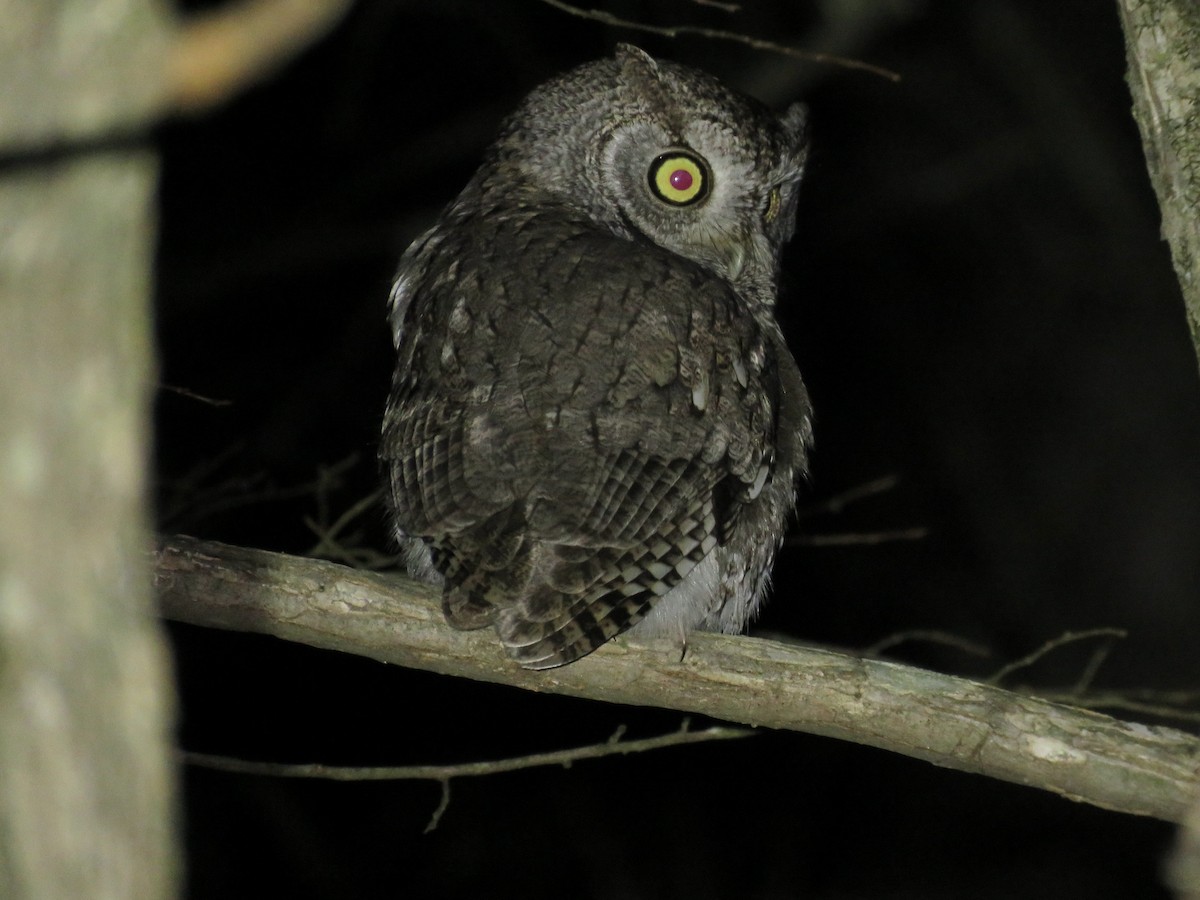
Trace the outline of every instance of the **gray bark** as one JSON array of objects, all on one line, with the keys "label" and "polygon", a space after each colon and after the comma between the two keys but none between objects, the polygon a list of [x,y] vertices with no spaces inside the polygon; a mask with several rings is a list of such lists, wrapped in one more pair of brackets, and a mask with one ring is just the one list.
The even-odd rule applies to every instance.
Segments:
[{"label": "gray bark", "polygon": [[[1193,345],[1200,362],[1200,6],[1193,0],[1117,0],[1126,41],[1129,85],[1133,99],[1133,112],[1141,133],[1148,167],[1162,216],[1162,234],[1170,245],[1173,263],[1182,292]],[[1196,792],[1194,808],[1183,829],[1169,869],[1180,897],[1200,899],[1200,792]]]},{"label": "gray bark", "polygon": [[756,639],[701,633],[691,635],[685,660],[671,640],[643,644],[625,636],[568,667],[541,672],[522,669],[505,656],[493,631],[458,632],[444,624],[437,592],[425,585],[320,561],[179,538],[161,541],[156,560],[156,585],[163,614],[177,620],[205,626],[256,632],[405,666],[531,689],[613,702],[678,709],[751,725],[798,730],[882,748],[948,767],[1045,789],[1105,808],[1177,821],[1185,816],[1190,796],[1200,785],[1200,738],[1174,729],[1135,724],[926,670]]},{"label": "gray bark", "polygon": [[177,883],[172,841],[174,773],[169,761],[170,681],[164,645],[153,617],[144,555],[147,544],[146,480],[151,362],[149,299],[156,161],[150,152],[106,141],[106,136],[129,133],[157,107],[166,24],[164,11],[151,0],[0,0],[0,332],[0,896],[7,898],[122,900],[171,896]]},{"label": "gray bark", "polygon": [[1169,245],[1182,292],[1194,346],[1200,361],[1200,5],[1194,0],[1119,0],[1119,8],[1126,38],[1129,83],[1133,99],[1133,112],[1141,132],[1149,171],[1162,214],[1162,232]]}]

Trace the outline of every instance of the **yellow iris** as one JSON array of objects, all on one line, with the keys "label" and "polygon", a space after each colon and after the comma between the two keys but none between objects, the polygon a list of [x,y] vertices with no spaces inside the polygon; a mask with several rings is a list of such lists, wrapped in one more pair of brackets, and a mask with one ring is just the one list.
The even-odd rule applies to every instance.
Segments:
[{"label": "yellow iris", "polygon": [[659,156],[651,166],[649,173],[650,185],[659,198],[671,204],[682,206],[697,202],[707,194],[708,188],[706,168],[699,158],[679,151]]},{"label": "yellow iris", "polygon": [[764,221],[769,224],[776,218],[779,213],[781,201],[780,192],[778,188],[774,188],[769,192],[767,209],[764,214]]}]

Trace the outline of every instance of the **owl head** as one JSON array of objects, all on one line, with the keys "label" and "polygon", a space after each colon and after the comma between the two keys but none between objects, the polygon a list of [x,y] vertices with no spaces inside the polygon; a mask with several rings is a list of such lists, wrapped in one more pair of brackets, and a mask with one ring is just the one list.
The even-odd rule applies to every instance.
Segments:
[{"label": "owl head", "polygon": [[628,240],[646,240],[698,264],[766,303],[773,302],[781,248],[793,231],[797,190],[807,151],[806,108],[796,103],[780,115],[696,69],[655,59],[632,45],[620,45],[612,58],[586,64],[537,88],[507,121],[476,181],[475,188],[523,205],[555,203]]}]

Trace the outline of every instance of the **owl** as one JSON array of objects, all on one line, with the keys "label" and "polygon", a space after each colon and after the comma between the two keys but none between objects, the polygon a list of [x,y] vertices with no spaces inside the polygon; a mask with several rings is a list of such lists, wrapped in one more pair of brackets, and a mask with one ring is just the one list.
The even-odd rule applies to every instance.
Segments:
[{"label": "owl", "polygon": [[541,670],[573,662],[630,628],[675,637],[685,647],[689,629],[740,632],[758,611],[806,462],[812,414],[805,386],[774,317],[781,249],[791,235],[807,145],[805,108],[797,104],[779,115],[703,73],[623,45],[609,58],[583,65],[535,89],[508,119],[468,185],[403,255],[390,297],[389,316],[398,358],[379,444],[395,530],[413,574],[442,584],[444,618],[457,629],[493,627],[505,652],[521,666]]}]

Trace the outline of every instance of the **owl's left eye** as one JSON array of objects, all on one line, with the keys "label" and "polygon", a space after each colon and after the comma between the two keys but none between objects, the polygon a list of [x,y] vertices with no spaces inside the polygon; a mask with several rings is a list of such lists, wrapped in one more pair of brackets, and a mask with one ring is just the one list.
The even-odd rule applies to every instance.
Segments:
[{"label": "owl's left eye", "polygon": [[774,188],[769,192],[767,203],[764,210],[763,217],[765,223],[770,224],[779,214],[781,203],[781,197],[779,188]]},{"label": "owl's left eye", "polygon": [[655,196],[669,204],[677,206],[692,205],[704,199],[709,189],[708,167],[700,157],[684,151],[673,151],[658,156],[651,164],[648,174],[649,185]]}]

